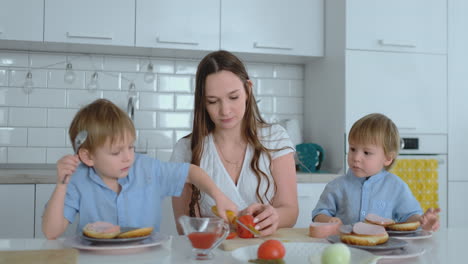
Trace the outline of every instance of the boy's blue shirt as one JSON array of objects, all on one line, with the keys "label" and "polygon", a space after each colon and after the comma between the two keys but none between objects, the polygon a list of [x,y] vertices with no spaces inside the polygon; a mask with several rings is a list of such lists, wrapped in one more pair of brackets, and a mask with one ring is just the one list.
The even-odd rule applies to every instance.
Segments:
[{"label": "boy's blue shirt", "polygon": [[71,223],[79,212],[79,220],[77,232],[81,232],[82,228],[89,222],[103,221],[124,227],[153,227],[159,232],[162,214],[172,214],[172,212],[161,212],[161,204],[166,196],[180,196],[184,186],[189,169],[189,163],[173,163],[160,161],[145,155],[135,154],[135,162],[129,170],[128,176],[117,180],[122,188],[119,194],[108,188],[92,167],[81,164],[72,176],[67,188],[64,211],[64,215]]},{"label": "boy's blue shirt", "polygon": [[312,219],[319,214],[323,214],[334,217],[339,217],[344,224],[352,224],[360,221],[364,221],[367,214],[373,213],[383,217],[392,219],[398,222],[405,222],[411,215],[418,214],[422,215],[422,210],[419,203],[413,195],[406,183],[397,176],[385,170],[368,178],[359,178],[354,175],[350,168],[346,174],[328,183],[325,188],[315,208],[312,212]]}]

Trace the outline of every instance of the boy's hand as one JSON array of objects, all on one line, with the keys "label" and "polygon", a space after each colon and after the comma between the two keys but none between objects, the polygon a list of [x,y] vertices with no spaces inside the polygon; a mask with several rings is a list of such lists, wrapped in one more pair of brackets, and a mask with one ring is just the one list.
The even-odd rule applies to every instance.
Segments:
[{"label": "boy's hand", "polygon": [[57,184],[62,184],[60,183],[66,184],[70,181],[70,177],[75,171],[80,161],[78,157],[78,155],[67,155],[58,160],[57,163]]},{"label": "boy's hand", "polygon": [[421,225],[424,230],[431,231],[436,231],[439,229],[440,225],[438,215],[441,210],[440,208],[432,209],[434,208],[429,208],[421,217],[420,219]]},{"label": "boy's hand", "polygon": [[328,221],[330,223],[337,223],[342,224],[342,222],[340,218],[335,217],[331,217]]}]

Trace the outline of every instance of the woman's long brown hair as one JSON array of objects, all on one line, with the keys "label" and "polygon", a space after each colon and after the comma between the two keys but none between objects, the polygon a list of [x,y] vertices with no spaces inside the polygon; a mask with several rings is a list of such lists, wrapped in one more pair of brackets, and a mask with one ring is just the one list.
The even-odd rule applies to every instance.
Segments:
[{"label": "woman's long brown hair", "polygon": [[[243,135],[245,139],[254,149],[254,153],[250,165],[256,176],[257,180],[256,197],[261,203],[265,203],[259,192],[261,180],[266,180],[267,186],[265,193],[263,195],[267,200],[268,203],[272,203],[266,195],[270,188],[274,188],[274,194],[277,188],[276,183],[268,178],[267,174],[259,168],[259,159],[262,152],[267,154],[271,162],[270,149],[265,148],[261,143],[257,135],[258,128],[271,126],[264,121],[261,116],[249,82],[249,76],[242,62],[236,56],[229,52],[221,50],[209,54],[203,58],[198,67],[196,75],[195,99],[194,108],[193,131],[186,137],[191,137],[191,142],[192,158],[191,163],[199,166],[203,152],[205,137],[215,129],[215,124],[210,118],[206,108],[205,89],[206,78],[211,74],[223,71],[228,71],[233,73],[239,77],[243,84],[247,95],[246,108],[242,124]],[[189,212],[190,216],[196,216],[200,213],[199,201],[201,197],[199,189],[192,184],[192,189],[191,200],[189,206]]]}]

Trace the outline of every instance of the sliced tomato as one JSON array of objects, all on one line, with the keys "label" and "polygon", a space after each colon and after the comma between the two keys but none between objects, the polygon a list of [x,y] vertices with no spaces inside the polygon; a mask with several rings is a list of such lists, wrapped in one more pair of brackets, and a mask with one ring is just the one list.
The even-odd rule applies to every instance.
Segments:
[{"label": "sliced tomato", "polygon": [[[240,222],[248,227],[254,227],[255,225],[254,220],[253,222],[254,218],[252,215],[245,215],[238,217],[238,219]],[[254,238],[254,236],[250,231],[239,225],[237,225],[237,232],[239,237],[242,238]]]},{"label": "sliced tomato", "polygon": [[236,237],[237,235],[237,233],[235,232],[230,232],[228,236],[227,235],[226,239],[232,239]]}]

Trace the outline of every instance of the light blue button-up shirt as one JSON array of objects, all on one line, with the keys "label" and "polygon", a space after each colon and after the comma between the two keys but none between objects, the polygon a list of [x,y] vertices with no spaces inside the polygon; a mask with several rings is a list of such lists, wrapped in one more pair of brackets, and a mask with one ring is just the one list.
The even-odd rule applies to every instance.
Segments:
[{"label": "light blue button-up shirt", "polygon": [[376,214],[382,217],[389,218],[399,222],[405,222],[411,215],[423,213],[419,203],[415,198],[406,183],[397,176],[385,170],[368,178],[359,178],[354,175],[350,168],[346,175],[340,177],[328,183],[325,188],[315,208],[312,212],[312,219],[319,214],[323,214],[334,217],[339,217],[344,224],[351,224],[365,220],[366,215],[370,213]]},{"label": "light blue button-up shirt", "polygon": [[64,212],[64,217],[73,223],[75,216],[79,212],[79,220],[77,232],[81,232],[82,228],[89,222],[103,221],[124,227],[154,227],[155,231],[159,231],[162,214],[170,214],[174,212],[161,212],[161,204],[166,196],[179,196],[182,192],[189,168],[189,163],[176,163],[162,162],[145,155],[136,154],[134,164],[130,169],[127,177],[117,180],[122,188],[119,194],[110,189],[96,173],[94,169],[81,163],[72,176],[67,188]]}]

